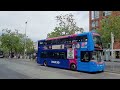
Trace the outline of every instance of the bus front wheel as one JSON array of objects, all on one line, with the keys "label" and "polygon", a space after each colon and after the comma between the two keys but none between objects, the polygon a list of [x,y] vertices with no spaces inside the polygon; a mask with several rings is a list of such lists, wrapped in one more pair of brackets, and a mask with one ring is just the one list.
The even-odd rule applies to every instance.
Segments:
[{"label": "bus front wheel", "polygon": [[70,67],[71,70],[76,70],[76,65],[75,64],[71,64]]},{"label": "bus front wheel", "polygon": [[45,60],[43,64],[45,66],[47,66],[47,62]]}]

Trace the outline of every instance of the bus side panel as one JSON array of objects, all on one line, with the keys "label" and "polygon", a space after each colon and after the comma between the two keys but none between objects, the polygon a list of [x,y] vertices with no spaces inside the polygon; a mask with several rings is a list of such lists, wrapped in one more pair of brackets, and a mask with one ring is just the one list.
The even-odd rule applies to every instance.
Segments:
[{"label": "bus side panel", "polygon": [[89,33],[88,36],[88,49],[89,51],[93,51],[94,49],[94,44],[93,37],[91,33]]},{"label": "bus side panel", "polygon": [[[54,59],[52,59],[48,58],[47,61],[47,65],[49,66],[56,67],[57,65],[57,64],[56,60]],[[53,61],[54,63],[52,63]],[[55,63],[55,62],[56,62],[56,63]]]},{"label": "bus side panel", "polygon": [[60,68],[64,68],[68,69],[69,67],[69,60],[59,59],[47,59],[47,62],[48,66],[56,67]]},{"label": "bus side panel", "polygon": [[69,69],[69,60],[67,59],[63,60],[65,59],[62,60],[61,58],[60,63],[60,67],[63,68]]},{"label": "bus side panel", "polygon": [[40,59],[41,58],[37,57],[37,63],[40,64]]},{"label": "bus side panel", "polygon": [[90,70],[90,66],[89,62],[84,62],[78,61],[77,67],[78,65],[77,70],[80,71],[84,71],[89,72]]},{"label": "bus side panel", "polygon": [[40,57],[41,48],[38,46],[37,58],[37,62],[38,64],[42,64],[41,60],[42,60]]},{"label": "bus side panel", "polygon": [[90,72],[91,72],[104,71],[105,67],[105,63],[104,62],[100,64],[98,64],[94,62],[90,62]]},{"label": "bus side panel", "polygon": [[44,59],[39,57],[37,59],[37,63],[43,65],[44,61]]}]

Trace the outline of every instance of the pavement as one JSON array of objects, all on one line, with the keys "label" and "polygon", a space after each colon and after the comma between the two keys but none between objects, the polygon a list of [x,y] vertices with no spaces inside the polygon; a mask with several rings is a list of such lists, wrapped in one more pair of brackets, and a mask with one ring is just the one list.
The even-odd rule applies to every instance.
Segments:
[{"label": "pavement", "polygon": [[120,74],[120,62],[104,62],[106,63],[106,67],[105,71],[108,72],[116,73]]},{"label": "pavement", "polygon": [[106,60],[106,62],[120,62],[120,59],[112,59],[110,60]]}]

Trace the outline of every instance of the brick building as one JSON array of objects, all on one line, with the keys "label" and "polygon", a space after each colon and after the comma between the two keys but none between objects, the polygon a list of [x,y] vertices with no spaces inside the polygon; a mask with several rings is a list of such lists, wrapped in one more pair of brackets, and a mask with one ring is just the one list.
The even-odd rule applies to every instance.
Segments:
[{"label": "brick building", "polygon": [[[89,31],[95,30],[99,28],[100,30],[101,26],[100,22],[103,18],[107,18],[107,16],[111,15],[115,15],[116,16],[120,15],[120,11],[89,11]],[[120,40],[116,40],[118,41],[115,41],[113,46],[114,52],[114,58],[120,58]]]},{"label": "brick building", "polygon": [[99,28],[101,28],[100,21],[104,18],[110,15],[120,15],[120,11],[89,11],[89,31]]}]

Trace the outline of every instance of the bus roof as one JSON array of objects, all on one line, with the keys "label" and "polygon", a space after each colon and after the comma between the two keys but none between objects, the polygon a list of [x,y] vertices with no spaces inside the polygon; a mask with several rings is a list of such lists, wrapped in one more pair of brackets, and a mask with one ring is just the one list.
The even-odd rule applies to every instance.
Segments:
[{"label": "bus roof", "polygon": [[92,35],[99,36],[100,36],[100,34],[92,32]]},{"label": "bus roof", "polygon": [[46,40],[51,40],[60,39],[64,38],[73,37],[77,36],[77,34],[73,34],[71,35],[63,36],[51,38],[47,38]]},{"label": "bus roof", "polygon": [[101,35],[96,32],[85,32],[77,35],[78,36],[86,35],[90,33],[91,33],[91,34],[96,36],[100,36]]},{"label": "bus roof", "polygon": [[37,40],[40,41],[45,41],[47,39],[43,39],[41,40]]},{"label": "bus roof", "polygon": [[100,36],[98,33],[94,32],[85,32],[78,34],[74,34],[65,36],[61,36],[52,38],[50,38],[39,40],[40,41],[53,40],[65,38],[72,37],[80,36],[89,34],[90,33],[93,35]]},{"label": "bus roof", "polygon": [[84,32],[77,35],[78,36],[86,35],[92,32]]},{"label": "bus roof", "polygon": [[97,33],[96,30],[92,30],[94,31],[91,31],[92,35],[99,36],[101,35]]}]

